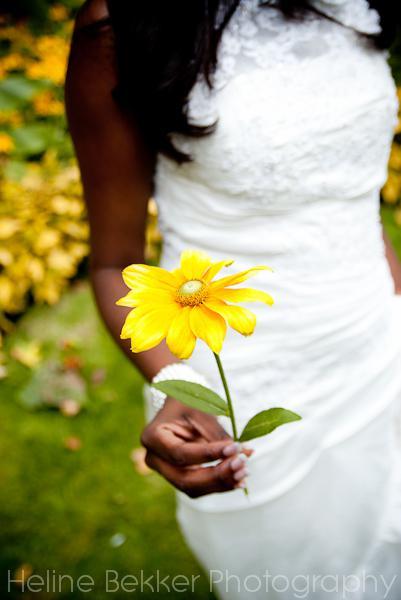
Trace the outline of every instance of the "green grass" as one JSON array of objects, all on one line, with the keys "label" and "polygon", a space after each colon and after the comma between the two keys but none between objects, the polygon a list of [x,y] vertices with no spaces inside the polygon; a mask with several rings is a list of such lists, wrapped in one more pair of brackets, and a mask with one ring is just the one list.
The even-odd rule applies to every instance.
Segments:
[{"label": "green grass", "polygon": [[[156,474],[142,475],[137,472],[130,458],[131,449],[139,446],[139,436],[144,420],[140,378],[132,366],[109,338],[98,318],[87,285],[81,285],[68,292],[57,307],[34,307],[19,323],[16,332],[7,339],[7,348],[12,349],[33,338],[39,341],[43,349],[42,369],[49,357],[59,361],[63,354],[59,345],[64,341],[73,341],[73,354],[81,359],[83,377],[87,385],[87,401],[79,416],[67,418],[55,409],[30,410],[22,404],[20,394],[32,375],[31,370],[14,360],[10,360],[8,377],[1,382],[0,423],[0,584],[5,587],[8,569],[14,572],[23,564],[31,565],[35,573],[44,575],[48,569],[77,578],[81,573],[89,574],[97,583],[94,594],[74,593],[72,597],[120,598],[130,595],[124,592],[112,594],[105,592],[103,579],[107,569],[114,569],[122,575],[137,574],[142,569],[148,576],[159,570],[161,574],[199,574],[200,570],[184,544],[174,520],[174,495],[169,485]],[[22,593],[15,585],[8,598],[69,598],[68,585],[61,594]],[[207,579],[202,579],[196,586],[194,598],[210,598]],[[64,439],[74,435],[82,441],[82,448],[74,452],[65,448]],[[101,366],[105,371],[106,377],[103,383],[95,385],[90,380],[90,374]],[[122,533],[126,541],[119,547],[112,547],[111,537]],[[158,598],[183,596],[160,591]],[[142,592],[144,598],[154,596],[149,589]]]}]

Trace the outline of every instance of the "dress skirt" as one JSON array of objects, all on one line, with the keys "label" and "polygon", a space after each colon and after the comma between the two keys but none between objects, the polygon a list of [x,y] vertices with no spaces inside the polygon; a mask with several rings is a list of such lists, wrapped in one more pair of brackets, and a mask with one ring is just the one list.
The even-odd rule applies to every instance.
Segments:
[{"label": "dress skirt", "polygon": [[[187,543],[202,567],[217,597],[225,600],[317,598],[372,600],[382,599],[401,600],[401,459],[400,438],[401,376],[401,343],[399,351],[387,356],[380,368],[366,360],[362,365],[366,377],[339,380],[335,395],[329,396],[325,381],[332,375],[322,370],[320,374],[321,402],[327,405],[323,411],[304,405],[304,421],[286,426],[266,437],[249,443],[256,450],[248,462],[248,498],[241,489],[192,499],[177,491],[177,520]],[[401,296],[393,296],[393,340],[401,337]],[[244,389],[251,388],[250,381],[258,381],[258,369],[269,370],[267,362],[256,365],[252,378],[245,377]],[[147,419],[155,414],[145,385]],[[236,376],[234,367],[229,378],[235,386]],[[377,364],[377,354],[372,348],[372,354]],[[341,424],[335,414],[340,411]]]}]

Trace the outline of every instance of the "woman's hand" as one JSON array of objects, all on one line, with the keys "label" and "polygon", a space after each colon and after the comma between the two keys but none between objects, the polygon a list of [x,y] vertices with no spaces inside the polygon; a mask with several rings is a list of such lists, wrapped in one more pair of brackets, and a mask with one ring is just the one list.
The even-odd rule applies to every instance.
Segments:
[{"label": "woman's hand", "polygon": [[[147,465],[158,472],[178,489],[193,498],[216,492],[225,492],[236,488],[245,486],[244,479],[248,473],[246,469],[246,457],[251,455],[253,451],[235,443],[214,417],[186,406],[175,400],[168,397],[164,406],[144,429],[140,440],[147,451],[145,460]],[[200,464],[219,460],[217,464],[205,467]]]}]

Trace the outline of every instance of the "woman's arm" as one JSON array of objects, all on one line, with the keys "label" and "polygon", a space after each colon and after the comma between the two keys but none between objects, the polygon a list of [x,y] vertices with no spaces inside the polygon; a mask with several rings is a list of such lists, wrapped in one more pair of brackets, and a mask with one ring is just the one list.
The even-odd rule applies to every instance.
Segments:
[{"label": "woman's arm", "polygon": [[[152,179],[154,159],[136,130],[133,122],[119,110],[111,95],[116,82],[113,54],[112,32],[107,24],[95,31],[86,29],[93,21],[104,16],[101,2],[87,3],[78,15],[70,55],[66,83],[66,104],[68,120],[80,168],[91,231],[90,275],[95,297],[102,316],[113,337],[131,359],[129,340],[121,340],[119,335],[127,310],[115,306],[115,301],[127,292],[121,277],[121,270],[130,263],[144,262],[143,249],[147,204],[152,192]],[[165,364],[174,360],[164,351],[137,357],[139,368],[149,380]]]},{"label": "woman's arm", "polygon": [[[144,263],[145,232],[148,201],[152,193],[155,157],[140,134],[132,118],[118,107],[111,94],[117,80],[113,49],[113,34],[109,24],[101,20],[108,16],[104,0],[89,0],[82,8],[77,18],[70,56],[66,84],[66,103],[68,120],[81,173],[91,232],[90,278],[97,304],[102,317],[115,340],[144,376],[149,380],[164,366],[176,360],[165,344],[151,350],[133,355],[130,350],[129,341],[120,339],[120,332],[128,309],[115,306],[115,301],[127,292],[121,277],[121,270],[130,263]],[[189,408],[172,399],[167,399],[165,406],[143,432],[142,441],[147,449],[147,462],[177,487],[192,496],[231,489],[238,484],[238,473],[244,465],[237,460],[234,470],[227,456],[238,452],[238,446],[233,447],[231,439],[214,417]],[[215,467],[206,468],[193,465],[218,459],[222,459]]]}]

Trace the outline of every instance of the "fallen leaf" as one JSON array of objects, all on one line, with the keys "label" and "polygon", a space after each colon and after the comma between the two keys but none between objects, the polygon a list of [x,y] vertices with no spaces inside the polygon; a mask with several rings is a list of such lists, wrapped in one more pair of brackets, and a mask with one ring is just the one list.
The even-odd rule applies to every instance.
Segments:
[{"label": "fallen leaf", "polygon": [[145,448],[139,447],[132,450],[130,454],[130,458],[134,465],[135,469],[139,474],[143,475],[147,475],[151,473],[151,469],[146,465],[145,460],[146,451]]},{"label": "fallen leaf", "polygon": [[62,350],[68,350],[75,349],[76,347],[76,345],[74,341],[69,339],[64,339],[60,341],[60,346]]},{"label": "fallen leaf", "polygon": [[106,373],[105,369],[100,368],[95,370],[94,370],[91,375],[91,380],[94,385],[99,385],[104,382],[106,377]]},{"label": "fallen leaf", "polygon": [[25,366],[32,369],[40,363],[42,359],[40,345],[39,343],[35,341],[20,343],[11,349],[10,354],[13,358]]},{"label": "fallen leaf", "polygon": [[60,407],[60,411],[64,416],[69,417],[73,417],[80,413],[81,408],[80,404],[76,401],[72,399],[66,399],[61,402]]},{"label": "fallen leaf", "polygon": [[77,370],[81,369],[83,365],[83,361],[82,360],[79,356],[75,355],[72,355],[64,357],[63,362],[64,368],[68,370]]},{"label": "fallen leaf", "polygon": [[122,546],[125,542],[126,541],[126,537],[123,533],[117,532],[119,533],[116,533],[112,536],[111,537],[109,541],[110,545],[115,548]]},{"label": "fallen leaf", "polygon": [[69,450],[74,452],[80,450],[82,446],[82,442],[81,439],[75,436],[71,436],[67,438],[65,438],[64,443],[65,448]]}]

